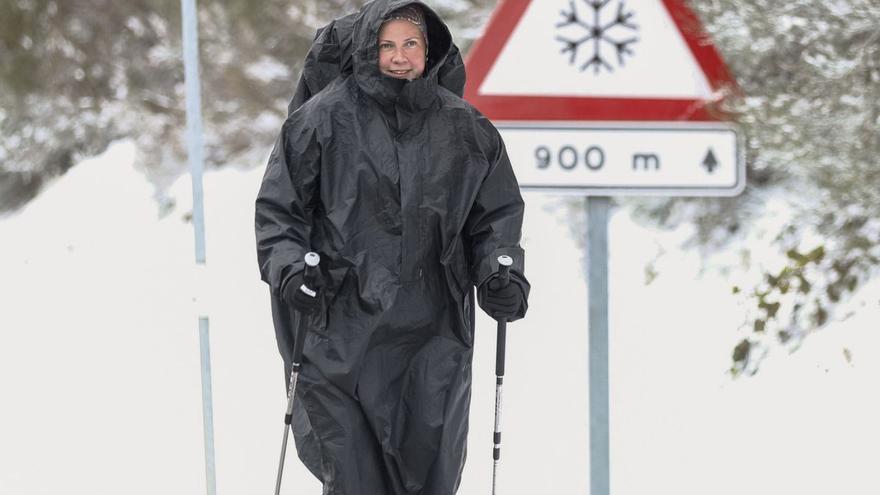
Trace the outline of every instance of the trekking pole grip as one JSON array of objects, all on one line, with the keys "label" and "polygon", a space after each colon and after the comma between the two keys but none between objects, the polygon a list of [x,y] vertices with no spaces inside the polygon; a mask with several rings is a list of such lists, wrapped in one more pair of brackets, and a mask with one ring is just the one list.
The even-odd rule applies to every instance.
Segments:
[{"label": "trekking pole grip", "polygon": [[315,280],[318,275],[318,265],[320,262],[320,255],[315,252],[311,251],[304,255],[305,271],[303,281],[309,289],[313,289]]},{"label": "trekking pole grip", "polygon": [[[310,289],[314,287],[314,282],[318,274],[318,265],[320,261],[320,255],[314,252],[309,252],[304,256],[305,266],[305,271],[303,279],[303,285]],[[294,364],[298,366],[301,362],[301,358],[303,349],[306,331],[305,325],[301,325],[294,342],[294,355],[293,353]]]},{"label": "trekking pole grip", "polygon": [[502,287],[506,287],[509,283],[509,273],[510,267],[513,263],[513,259],[509,256],[505,255],[498,256],[499,270],[499,276],[500,282]]},{"label": "trekking pole grip", "polygon": [[[496,377],[504,377],[506,344],[506,319],[498,320],[497,330],[496,353]],[[506,287],[509,283],[509,271],[510,267],[513,263],[513,259],[509,256],[505,255],[498,256],[499,270],[499,279],[502,287]]]}]

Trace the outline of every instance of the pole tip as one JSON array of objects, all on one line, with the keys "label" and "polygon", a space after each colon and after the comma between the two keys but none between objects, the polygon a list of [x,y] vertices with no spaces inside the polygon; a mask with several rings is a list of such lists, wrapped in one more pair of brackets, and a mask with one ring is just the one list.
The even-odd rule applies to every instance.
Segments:
[{"label": "pole tip", "polygon": [[512,266],[513,262],[513,258],[507,255],[502,255],[497,258],[499,265],[503,266],[508,267]]}]

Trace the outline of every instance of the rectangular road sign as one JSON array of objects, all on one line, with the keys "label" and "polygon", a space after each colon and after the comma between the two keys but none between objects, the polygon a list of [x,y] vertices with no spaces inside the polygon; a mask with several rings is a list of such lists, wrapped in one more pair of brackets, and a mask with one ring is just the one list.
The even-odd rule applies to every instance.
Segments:
[{"label": "rectangular road sign", "polygon": [[577,193],[596,196],[633,195],[685,196],[736,196],[745,188],[745,171],[740,134],[735,126],[722,123],[571,123],[497,122],[497,126],[503,138],[521,189]]}]

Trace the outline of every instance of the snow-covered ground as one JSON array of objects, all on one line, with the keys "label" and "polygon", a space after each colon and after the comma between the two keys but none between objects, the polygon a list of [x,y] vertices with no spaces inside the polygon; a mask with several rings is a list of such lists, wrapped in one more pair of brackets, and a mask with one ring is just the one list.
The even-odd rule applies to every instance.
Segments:
[{"label": "snow-covered ground", "polygon": [[[189,180],[180,180],[173,192],[178,206],[160,220],[150,187],[132,165],[136,150],[130,142],[118,142],[101,156],[78,165],[19,213],[0,223],[0,495],[85,494],[205,494],[197,318],[194,307],[193,233],[185,218],[190,203]],[[852,316],[809,338],[797,354],[772,354],[756,377],[733,380],[725,373],[744,313],[721,274],[701,274],[698,254],[681,250],[675,233],[659,233],[639,226],[618,210],[610,223],[612,494],[673,493],[680,495],[880,494],[880,399],[876,391],[880,373],[880,288],[877,283],[860,291]],[[528,319],[510,325],[505,393],[503,462],[499,489],[507,495],[588,493],[586,288],[578,249],[554,196],[528,192],[525,235],[528,274],[533,286]],[[227,170],[206,174],[208,280],[218,485],[220,495],[266,493],[273,489],[285,401],[281,365],[274,342],[266,291],[257,273],[253,236],[253,202],[263,171]],[[469,453],[460,495],[489,494],[494,390],[494,324],[482,315],[478,320]],[[291,454],[283,493],[318,494],[321,488]],[[660,276],[646,286],[644,268],[660,250],[666,253],[655,263]]]}]

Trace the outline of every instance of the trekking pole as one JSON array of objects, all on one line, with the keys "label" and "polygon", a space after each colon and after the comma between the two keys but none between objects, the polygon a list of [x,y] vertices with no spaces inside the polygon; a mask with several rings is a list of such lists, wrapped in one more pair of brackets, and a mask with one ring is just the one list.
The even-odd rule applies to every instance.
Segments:
[{"label": "trekking pole", "polygon": [[[497,472],[500,460],[501,446],[501,423],[502,401],[502,390],[504,374],[505,351],[506,341],[506,328],[507,322],[505,318],[497,321],[496,364],[496,385],[495,408],[495,422],[493,440],[493,464],[492,487],[492,494],[496,495],[496,488]],[[510,256],[504,255],[498,256],[499,270],[499,276],[501,287],[506,287],[509,283],[509,267],[513,264],[513,260]]]},{"label": "trekking pole", "polygon": [[[279,495],[289,433],[291,429],[293,407],[296,385],[301,366],[303,349],[306,331],[305,323],[301,320],[299,331],[296,332],[288,391],[288,399],[284,423],[284,432],[275,490],[275,495]],[[316,292],[308,286],[314,286],[314,282],[320,257],[316,252],[308,252],[305,256],[305,262],[306,266],[302,285],[298,289],[312,297],[316,297]]]}]

